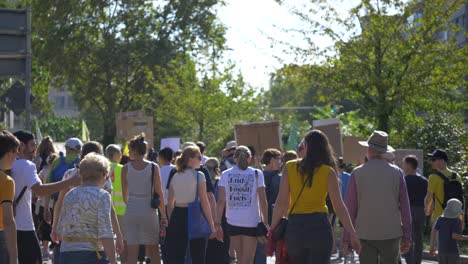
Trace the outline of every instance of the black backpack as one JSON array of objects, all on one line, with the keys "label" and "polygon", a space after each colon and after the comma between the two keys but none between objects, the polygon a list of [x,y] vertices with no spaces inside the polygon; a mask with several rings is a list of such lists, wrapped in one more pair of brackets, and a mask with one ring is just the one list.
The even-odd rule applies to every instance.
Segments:
[{"label": "black backpack", "polygon": [[445,175],[438,171],[436,171],[436,175],[438,175],[444,182],[444,199],[443,203],[436,197],[437,201],[443,206],[441,207],[445,209],[446,205],[449,200],[454,198],[459,200],[460,201],[464,204],[464,198],[462,185],[457,179],[457,175],[454,171],[449,179]]}]

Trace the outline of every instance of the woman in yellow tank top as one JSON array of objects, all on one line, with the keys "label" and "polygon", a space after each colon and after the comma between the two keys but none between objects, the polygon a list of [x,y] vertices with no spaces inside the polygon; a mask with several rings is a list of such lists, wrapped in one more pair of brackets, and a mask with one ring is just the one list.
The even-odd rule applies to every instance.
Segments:
[{"label": "woman in yellow tank top", "polygon": [[292,259],[294,264],[307,263],[321,264],[330,263],[333,240],[332,235],[332,228],[327,217],[328,210],[325,197],[329,194],[334,208],[345,228],[351,235],[352,246],[359,254],[360,248],[360,243],[350,219],[348,211],[343,202],[341,195],[338,178],[335,172],[335,162],[330,144],[325,134],[318,130],[312,130],[305,137],[303,141],[305,156],[301,159],[291,161],[286,164],[281,181],[279,193],[273,213],[272,227],[276,227],[282,217],[288,217],[288,225],[285,238],[287,250]]}]

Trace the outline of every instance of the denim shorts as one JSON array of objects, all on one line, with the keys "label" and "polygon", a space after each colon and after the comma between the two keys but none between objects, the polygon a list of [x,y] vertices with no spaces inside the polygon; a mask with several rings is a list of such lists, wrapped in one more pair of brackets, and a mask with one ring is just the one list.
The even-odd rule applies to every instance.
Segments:
[{"label": "denim shorts", "polygon": [[61,252],[60,255],[59,260],[59,264],[109,264],[109,260],[108,259],[103,251],[99,252],[102,258],[100,260],[98,259],[96,251],[68,251],[64,252]]}]

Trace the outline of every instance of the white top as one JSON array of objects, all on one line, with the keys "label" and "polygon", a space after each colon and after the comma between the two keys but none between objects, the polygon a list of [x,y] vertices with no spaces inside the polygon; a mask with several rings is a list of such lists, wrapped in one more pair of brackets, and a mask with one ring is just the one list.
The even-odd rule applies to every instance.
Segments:
[{"label": "white top", "polygon": [[[110,214],[111,210],[111,197],[109,193],[96,186],[79,186],[69,191],[65,196],[60,216],[57,225],[57,231],[62,237],[75,238],[95,239],[108,238],[113,238],[113,233]],[[94,243],[86,242],[62,242],[61,247],[61,252],[72,251],[94,251],[97,245],[101,251],[103,247],[101,242]]]},{"label": "white top", "polygon": [[182,172],[177,172],[173,177],[170,185],[173,189],[176,203],[190,203],[195,200],[197,181],[196,177],[194,172],[196,172],[198,177],[198,184],[206,184],[205,176],[202,172],[198,172],[192,169],[187,169]]},{"label": "white top", "polygon": [[204,155],[202,155],[202,159],[201,162],[203,166],[209,158],[210,157],[208,157]]},{"label": "white top", "polygon": [[160,174],[162,185],[164,196],[164,204],[167,205],[168,203],[168,189],[166,188],[168,181],[168,180],[170,173],[175,167],[175,166],[171,164],[169,165],[165,165],[160,167]]},{"label": "white top", "polygon": [[258,180],[256,180],[255,169],[249,167],[245,170],[241,170],[236,166],[231,167],[233,168],[227,170],[222,173],[221,178],[218,185],[225,188],[226,196],[226,215],[227,221],[230,225],[244,227],[256,227],[260,220],[259,215],[259,205],[257,192],[258,188],[265,187],[263,174],[261,170],[257,170],[258,174]]},{"label": "white top", "polygon": [[13,163],[11,171],[12,177],[15,182],[15,201],[25,185],[27,189],[24,194],[16,208],[16,214],[15,218],[17,230],[24,231],[35,231],[32,215],[32,209],[31,205],[32,199],[32,194],[31,187],[41,182],[40,178],[38,177],[35,164],[31,161],[24,159],[18,159]]},{"label": "white top", "polygon": [[[63,181],[73,178],[79,171],[79,169],[75,168],[71,168],[73,169],[70,169],[65,172],[63,177],[62,180]],[[107,178],[105,183],[103,189],[110,193],[112,192],[112,182],[110,178]]]}]

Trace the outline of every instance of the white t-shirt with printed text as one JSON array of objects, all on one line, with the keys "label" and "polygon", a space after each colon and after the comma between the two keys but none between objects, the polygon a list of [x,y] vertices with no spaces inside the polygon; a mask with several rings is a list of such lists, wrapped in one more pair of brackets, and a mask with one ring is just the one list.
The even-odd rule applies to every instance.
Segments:
[{"label": "white t-shirt with printed text", "polygon": [[31,187],[41,182],[40,178],[38,177],[36,169],[36,165],[31,161],[24,159],[18,159],[12,164],[11,175],[15,183],[15,200],[17,199],[24,186],[28,187],[23,196],[19,202],[16,207],[16,214],[15,218],[16,224],[16,229],[22,231],[34,231],[35,229],[32,216],[32,209],[31,205],[32,199],[32,192]]},{"label": "white t-shirt with printed text", "polygon": [[[257,193],[258,188],[265,187],[264,178],[262,171],[249,167],[245,170],[240,170],[236,165],[231,168],[223,172],[218,186],[225,188],[226,196],[226,215],[227,221],[230,225],[244,227],[256,227],[259,222],[259,205]],[[256,180],[255,170],[258,172],[258,180]]]}]

